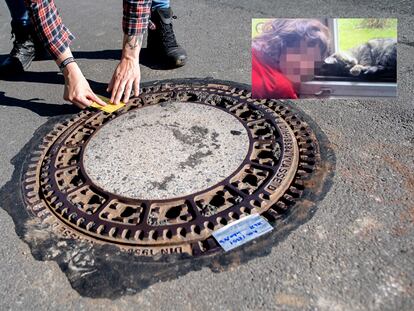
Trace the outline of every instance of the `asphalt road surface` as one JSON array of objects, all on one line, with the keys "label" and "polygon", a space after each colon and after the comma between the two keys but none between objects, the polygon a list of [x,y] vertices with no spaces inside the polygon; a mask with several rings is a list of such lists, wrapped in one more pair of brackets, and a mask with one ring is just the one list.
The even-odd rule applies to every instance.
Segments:
[{"label": "asphalt road surface", "polygon": [[[313,218],[301,226],[275,247],[268,256],[257,258],[217,274],[206,268],[191,272],[176,279],[154,284],[136,294],[123,296],[115,300],[84,298],[71,287],[65,275],[54,261],[36,261],[29,248],[16,234],[13,221],[6,211],[0,208],[0,310],[210,310],[414,310],[414,304],[414,103],[413,99],[414,45],[414,11],[412,0],[386,1],[298,1],[200,0],[196,1],[172,0],[173,10],[178,17],[174,25],[180,43],[187,49],[189,56],[188,66],[174,70],[156,70],[150,64],[142,65],[142,81],[189,77],[211,77],[250,84],[250,51],[251,17],[397,17],[399,22],[398,67],[398,99],[302,100],[297,105],[310,116],[326,134],[336,155],[336,170],[332,185]],[[29,73],[11,81],[0,81],[0,187],[10,180],[14,170],[11,160],[31,138],[36,129],[54,115],[75,112],[62,98],[62,80],[53,61],[39,61],[32,64]],[[96,1],[58,0],[57,4],[66,24],[77,37],[71,46],[85,75],[97,88],[108,82],[119,58],[121,42],[121,1],[106,0]],[[0,54],[4,56],[11,50],[9,15],[4,3],[0,3]]]}]

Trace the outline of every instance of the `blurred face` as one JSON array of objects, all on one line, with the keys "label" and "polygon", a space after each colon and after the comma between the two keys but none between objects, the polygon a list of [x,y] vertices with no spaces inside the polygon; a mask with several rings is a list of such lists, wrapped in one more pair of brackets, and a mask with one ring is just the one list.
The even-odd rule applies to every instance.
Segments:
[{"label": "blurred face", "polygon": [[314,75],[315,66],[315,62],[321,62],[322,60],[321,51],[319,45],[309,45],[306,41],[302,40],[298,46],[286,47],[280,56],[279,63],[279,69],[294,85],[298,85],[302,82],[308,81],[313,79]]}]

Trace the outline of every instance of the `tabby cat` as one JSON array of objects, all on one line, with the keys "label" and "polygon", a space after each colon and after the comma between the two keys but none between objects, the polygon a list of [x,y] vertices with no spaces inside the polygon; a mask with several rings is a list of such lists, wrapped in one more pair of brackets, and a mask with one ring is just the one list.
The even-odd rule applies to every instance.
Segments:
[{"label": "tabby cat", "polygon": [[331,55],[324,60],[322,69],[324,75],[331,75],[372,76],[384,76],[392,78],[396,78],[397,56],[397,40],[388,38],[386,39],[373,39],[364,44],[351,49],[345,52],[338,52]]}]

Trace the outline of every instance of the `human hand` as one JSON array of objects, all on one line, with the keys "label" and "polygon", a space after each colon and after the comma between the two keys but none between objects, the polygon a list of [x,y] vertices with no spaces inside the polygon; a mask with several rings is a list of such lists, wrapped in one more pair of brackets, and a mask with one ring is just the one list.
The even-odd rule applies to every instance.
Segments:
[{"label": "human hand", "polygon": [[134,88],[134,93],[136,97],[139,93],[140,73],[139,60],[136,58],[123,57],[120,62],[116,68],[111,80],[108,85],[107,91],[112,92],[111,95],[110,102],[118,105],[121,99],[122,95],[124,95],[123,100],[124,103],[128,102],[131,94],[132,88]]},{"label": "human hand", "polygon": [[63,98],[68,101],[69,101],[80,108],[83,109],[89,106],[94,102],[95,102],[102,106],[107,104],[94,94],[89,85],[89,84],[79,68],[76,63],[70,63],[64,68],[65,85]]}]

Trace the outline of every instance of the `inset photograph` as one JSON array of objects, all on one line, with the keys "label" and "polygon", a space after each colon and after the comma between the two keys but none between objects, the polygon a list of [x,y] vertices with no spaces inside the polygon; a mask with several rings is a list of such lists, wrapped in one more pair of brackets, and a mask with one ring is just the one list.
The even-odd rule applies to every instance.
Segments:
[{"label": "inset photograph", "polygon": [[252,19],[252,97],[259,99],[339,98],[350,97],[397,97],[397,19],[387,18],[342,18],[296,19],[268,18],[266,19]]}]

